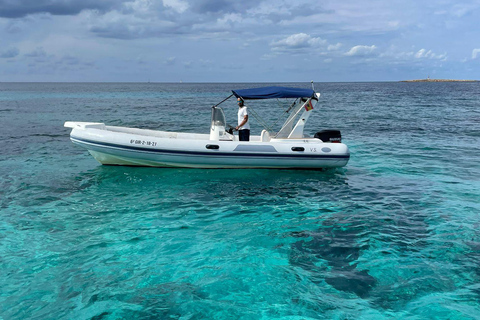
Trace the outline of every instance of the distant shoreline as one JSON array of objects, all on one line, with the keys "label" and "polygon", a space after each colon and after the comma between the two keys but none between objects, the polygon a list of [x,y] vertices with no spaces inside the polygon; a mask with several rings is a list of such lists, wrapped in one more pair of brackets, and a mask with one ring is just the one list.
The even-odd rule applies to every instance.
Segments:
[{"label": "distant shoreline", "polygon": [[399,82],[476,82],[479,80],[462,80],[444,79],[432,79],[428,78],[428,79],[408,80],[405,80]]}]

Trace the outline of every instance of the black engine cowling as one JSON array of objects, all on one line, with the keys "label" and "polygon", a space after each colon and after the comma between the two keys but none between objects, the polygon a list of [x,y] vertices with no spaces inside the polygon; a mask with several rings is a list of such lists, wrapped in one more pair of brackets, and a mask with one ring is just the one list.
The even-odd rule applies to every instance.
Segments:
[{"label": "black engine cowling", "polygon": [[336,143],[341,143],[341,134],[340,130],[323,130],[316,133],[315,132],[314,138],[317,138],[323,141],[323,142]]}]

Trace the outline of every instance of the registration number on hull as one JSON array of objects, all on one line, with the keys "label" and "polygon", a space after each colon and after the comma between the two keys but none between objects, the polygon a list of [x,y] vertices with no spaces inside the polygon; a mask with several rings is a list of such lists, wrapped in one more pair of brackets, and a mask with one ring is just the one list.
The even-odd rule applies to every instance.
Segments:
[{"label": "registration number on hull", "polygon": [[131,139],[130,142],[130,144],[138,145],[151,146],[156,146],[157,144],[157,142],[151,141],[139,140]]}]

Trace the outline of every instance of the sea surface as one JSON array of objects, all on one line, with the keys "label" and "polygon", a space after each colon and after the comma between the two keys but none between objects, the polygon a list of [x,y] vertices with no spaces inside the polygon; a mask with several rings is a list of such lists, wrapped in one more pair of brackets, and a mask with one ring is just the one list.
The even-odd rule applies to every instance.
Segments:
[{"label": "sea surface", "polygon": [[[304,132],[311,135],[322,129],[339,128],[352,156],[346,168],[321,171],[271,170],[229,170],[101,166],[84,150],[72,144],[64,121],[93,121],[122,126],[202,133],[208,133],[211,106],[229,95],[231,90],[271,84],[109,83],[0,83],[0,319],[343,319],[480,319],[480,83],[315,83],[315,90],[323,94]],[[274,101],[272,105],[250,104],[270,124],[278,123],[286,104]],[[228,123],[235,124],[237,108],[234,99],[223,103]],[[259,134],[262,127],[251,117],[252,134]],[[279,84],[309,89],[311,83]]]}]

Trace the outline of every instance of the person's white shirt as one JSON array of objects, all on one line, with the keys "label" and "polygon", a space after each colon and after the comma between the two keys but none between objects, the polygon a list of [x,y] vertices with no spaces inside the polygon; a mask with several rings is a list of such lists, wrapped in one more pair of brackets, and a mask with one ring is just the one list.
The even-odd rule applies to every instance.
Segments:
[{"label": "person's white shirt", "polygon": [[[240,108],[239,107],[238,116],[238,125],[240,125],[243,121],[246,115],[247,117],[248,115],[247,108],[248,107],[244,106]],[[246,129],[250,129],[250,126],[248,120],[243,126],[238,128],[239,130]]]}]

